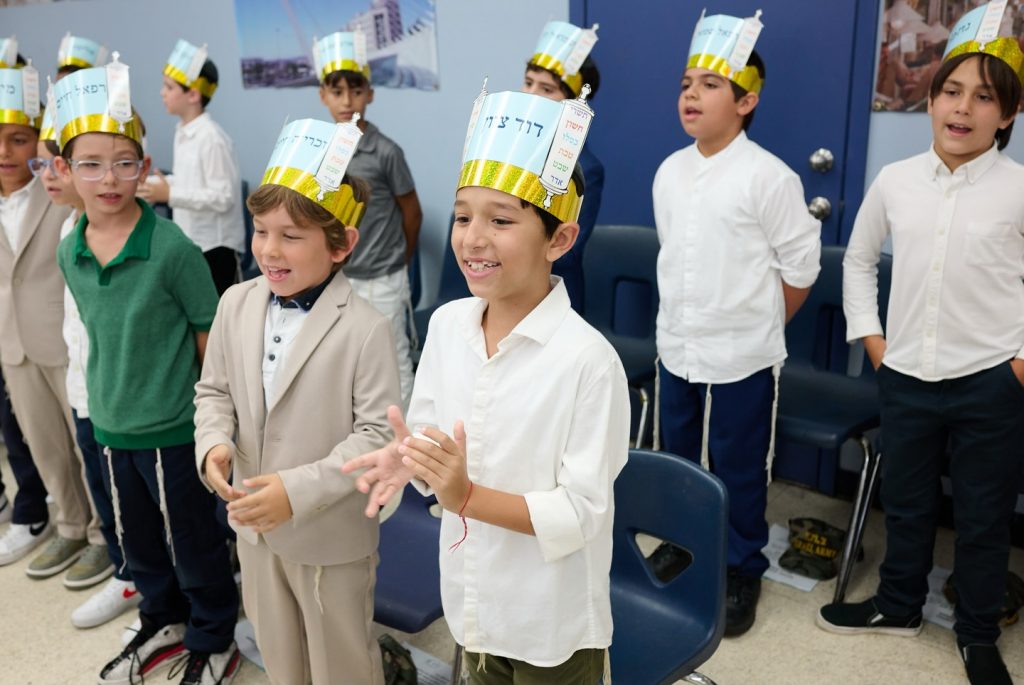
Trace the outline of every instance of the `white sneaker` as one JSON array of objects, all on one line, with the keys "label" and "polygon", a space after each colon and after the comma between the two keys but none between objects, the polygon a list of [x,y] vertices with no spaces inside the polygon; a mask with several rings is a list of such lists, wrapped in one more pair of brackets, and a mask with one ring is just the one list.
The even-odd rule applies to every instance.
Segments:
[{"label": "white sneaker", "polygon": [[187,653],[183,644],[185,624],[172,624],[159,628],[143,626],[128,645],[102,669],[97,681],[98,685],[132,685],[143,682],[144,676],[149,676]]},{"label": "white sneaker", "polygon": [[242,656],[234,642],[224,652],[212,654],[196,652],[190,652],[187,658],[174,667],[168,675],[169,680],[183,672],[183,676],[178,685],[229,685],[239,670]]},{"label": "white sneaker", "polygon": [[137,633],[141,630],[141,618],[137,616],[133,622],[123,631],[121,638],[121,642],[123,646],[127,646],[135,637]]},{"label": "white sneaker", "polygon": [[95,627],[108,622],[119,616],[123,613],[138,606],[142,598],[141,594],[130,581],[124,581],[112,577],[101,590],[93,595],[84,603],[74,610],[71,616],[71,622],[76,628],[85,629]]},{"label": "white sneaker", "polygon": [[18,561],[48,539],[55,529],[50,522],[38,524],[11,524],[7,530],[0,539],[0,567]]},{"label": "white sneaker", "polygon": [[10,522],[13,515],[13,506],[6,494],[0,494],[0,525]]}]

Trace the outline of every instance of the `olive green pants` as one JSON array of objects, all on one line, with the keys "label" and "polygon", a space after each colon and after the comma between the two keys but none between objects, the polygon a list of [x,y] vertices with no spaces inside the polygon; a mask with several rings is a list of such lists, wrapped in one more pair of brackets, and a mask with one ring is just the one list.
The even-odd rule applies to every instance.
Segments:
[{"label": "olive green pants", "polygon": [[549,667],[540,667],[522,661],[490,655],[483,655],[466,651],[465,655],[469,676],[469,682],[476,685],[597,685],[604,674],[605,649],[580,649],[567,660],[561,664]]}]

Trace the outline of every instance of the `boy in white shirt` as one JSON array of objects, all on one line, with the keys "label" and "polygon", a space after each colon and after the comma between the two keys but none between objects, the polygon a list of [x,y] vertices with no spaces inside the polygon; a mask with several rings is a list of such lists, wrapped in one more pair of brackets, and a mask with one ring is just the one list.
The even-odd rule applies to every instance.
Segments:
[{"label": "boy in white shirt", "polygon": [[[609,581],[612,548],[613,482],[628,457],[628,393],[624,371],[612,346],[571,309],[564,283],[550,275],[552,263],[573,247],[584,181],[575,163],[589,123],[589,110],[581,99],[558,102],[530,94],[505,92],[480,97],[474,113],[456,200],[452,245],[474,297],[450,302],[436,311],[418,370],[408,420],[425,437],[411,437],[396,406],[388,411],[397,437],[388,447],[346,463],[344,472],[370,467],[356,482],[361,491],[370,492],[369,517],[412,478],[433,490],[444,509],[441,528],[441,590],[446,619],[456,641],[465,648],[472,683],[554,682],[596,684],[602,676],[612,632]],[[579,146],[566,147],[558,123],[563,110],[571,110]],[[515,169],[515,184],[504,183]],[[560,165],[562,174],[547,173]]]},{"label": "boy in white shirt", "polygon": [[[952,489],[956,550],[953,579],[957,595],[955,633],[970,684],[1010,685],[1011,679],[996,646],[1009,561],[1010,528],[1024,457],[1024,215],[1024,168],[1001,152],[1009,141],[1024,80],[1024,57],[1013,35],[981,37],[979,25],[1000,26],[997,2],[968,12],[954,28],[944,59],[931,84],[929,102],[934,138],[930,151],[884,167],[869,190],[858,213],[844,261],[844,303],[848,341],[861,340],[877,372],[884,446],[880,499],[886,512],[887,546],[876,595],[860,603],[827,605],[820,610],[816,623],[825,630],[843,634],[874,632],[911,636],[920,633],[941,500],[940,481],[947,459]],[[885,331],[878,316],[877,265],[884,242],[892,236],[893,276]]]},{"label": "boy in white shirt", "polygon": [[144,185],[140,185],[138,194],[152,203],[166,202],[174,211],[173,219],[191,240],[202,249],[219,295],[239,280],[238,254],[245,249],[245,233],[242,210],[240,171],[232,140],[206,110],[217,87],[218,73],[215,64],[206,57],[206,48],[195,46],[180,39],[164,68],[161,96],[168,113],[179,117],[174,144],[173,175],[164,177],[157,169]]},{"label": "boy in white shirt", "polygon": [[[754,624],[761,576],[769,565],[761,550],[769,539],[765,511],[774,439],[774,416],[779,370],[786,355],[784,325],[802,304],[819,271],[820,224],[807,213],[800,179],[787,165],[746,137],[764,79],[764,66],[751,41],[739,40],[744,33],[760,30],[760,21],[718,15],[701,18],[694,35],[678,105],[682,126],[696,143],[669,156],[658,169],[653,186],[654,215],[661,245],[657,270],[661,296],[657,323],[661,432],[665,450],[702,463],[723,480],[730,494],[726,636],[741,635]],[[676,548],[665,546],[659,552],[670,557]],[[744,69],[729,69],[738,58]],[[738,54],[746,44],[750,55]]]}]

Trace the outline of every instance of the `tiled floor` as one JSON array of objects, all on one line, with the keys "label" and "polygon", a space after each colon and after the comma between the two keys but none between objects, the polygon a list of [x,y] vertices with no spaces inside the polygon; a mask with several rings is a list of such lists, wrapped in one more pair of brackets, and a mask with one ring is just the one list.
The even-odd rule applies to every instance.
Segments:
[{"label": "tiled floor", "polygon": [[[965,682],[951,632],[929,624],[917,639],[874,636],[838,637],[816,629],[812,618],[817,607],[831,599],[833,583],[821,583],[810,594],[765,581],[757,624],[746,636],[724,642],[701,671],[721,685],[833,685],[951,685]],[[130,617],[87,632],[73,629],[67,616],[89,593],[64,590],[58,578],[36,582],[24,575],[25,561],[0,569],[0,685],[78,685],[94,683],[99,667],[119,650],[119,636]],[[770,490],[769,520],[783,524],[792,516],[812,515],[845,527],[849,504],[790,485],[774,483]],[[854,600],[872,593],[885,537],[880,513],[872,512],[865,541],[866,560],[859,564],[848,595]],[[1007,628],[999,644],[1016,682],[1024,685],[1024,622]],[[408,638],[414,645],[450,661],[453,644],[442,619],[420,634]],[[936,549],[936,564],[951,566],[953,533],[943,530]],[[234,682],[238,685],[262,685],[269,682],[264,674],[247,662]],[[1010,567],[1024,576],[1024,552],[1015,548]],[[4,482],[14,483],[4,459]],[[160,673],[155,682],[165,682]]]}]

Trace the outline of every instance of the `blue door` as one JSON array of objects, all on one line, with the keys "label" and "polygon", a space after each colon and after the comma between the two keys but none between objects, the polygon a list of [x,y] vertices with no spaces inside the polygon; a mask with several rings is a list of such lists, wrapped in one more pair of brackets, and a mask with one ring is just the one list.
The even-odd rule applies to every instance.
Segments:
[{"label": "blue door", "polygon": [[[766,83],[749,133],[752,139],[779,157],[801,175],[808,201],[821,197],[832,207],[823,221],[822,238],[825,243],[845,242],[862,196],[871,96],[878,0],[728,0],[708,1],[707,12],[745,17],[762,8],[764,29],[756,47],[766,63]],[[587,142],[605,164],[606,178],[599,223],[653,225],[651,186],[657,166],[672,152],[693,142],[682,130],[676,105],[692,32],[704,4],[690,0],[627,2],[620,0],[570,0],[570,21],[585,25],[600,24],[594,58],[601,72],[601,86],[593,105],[597,114]],[[817,149],[827,150],[834,157],[830,171],[816,172],[808,161]]]}]

